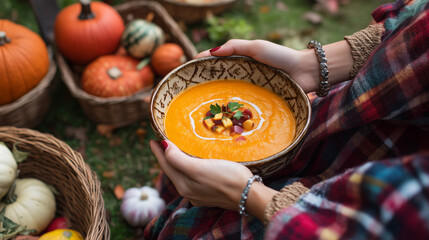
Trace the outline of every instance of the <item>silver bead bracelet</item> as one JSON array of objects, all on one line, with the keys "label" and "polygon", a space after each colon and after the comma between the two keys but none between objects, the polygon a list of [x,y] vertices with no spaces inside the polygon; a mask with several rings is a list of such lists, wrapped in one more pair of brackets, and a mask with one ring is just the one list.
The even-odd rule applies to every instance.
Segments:
[{"label": "silver bead bracelet", "polygon": [[320,43],[314,40],[313,40],[308,43],[307,48],[310,49],[314,49],[319,62],[320,70],[320,79],[319,88],[316,92],[316,93],[319,97],[323,97],[327,95],[329,93],[330,89],[330,85],[328,82],[328,77],[329,73],[328,68],[327,61],[324,49]]},{"label": "silver bead bracelet", "polygon": [[239,213],[244,216],[245,216],[249,215],[247,214],[245,206],[250,188],[253,182],[256,181],[262,183],[262,179],[259,175],[255,175],[251,177],[250,177],[248,181],[246,186],[241,194],[241,198],[238,207],[239,209]]}]

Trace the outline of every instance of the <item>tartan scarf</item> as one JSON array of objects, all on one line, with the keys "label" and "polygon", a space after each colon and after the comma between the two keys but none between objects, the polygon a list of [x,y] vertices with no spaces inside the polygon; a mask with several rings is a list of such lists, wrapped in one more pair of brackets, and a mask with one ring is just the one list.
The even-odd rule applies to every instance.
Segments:
[{"label": "tartan scarf", "polygon": [[[278,190],[294,181],[300,181],[312,189],[295,204],[277,213],[266,229],[260,221],[251,216],[241,217],[237,212],[223,209],[192,206],[188,200],[179,196],[168,178],[162,176],[158,186],[162,196],[168,204],[167,208],[145,228],[144,239],[277,239],[350,238],[403,238],[416,235],[429,239],[429,206],[427,192],[429,188],[429,157],[423,154],[429,150],[429,51],[428,39],[429,21],[428,0],[400,1],[379,7],[372,13],[375,20],[383,23],[386,29],[379,46],[375,49],[365,65],[353,79],[334,86],[328,96],[321,98],[309,93],[312,104],[312,116],[310,128],[300,151],[290,165],[264,181],[269,186]],[[416,1],[422,7],[412,7]]]}]

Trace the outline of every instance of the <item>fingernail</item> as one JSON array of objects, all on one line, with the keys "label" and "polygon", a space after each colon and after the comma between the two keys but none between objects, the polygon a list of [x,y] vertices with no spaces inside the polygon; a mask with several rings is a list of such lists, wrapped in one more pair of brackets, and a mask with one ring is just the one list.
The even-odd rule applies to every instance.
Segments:
[{"label": "fingernail", "polygon": [[162,141],[161,142],[161,146],[163,147],[164,151],[167,149],[168,145],[168,143],[164,140]]},{"label": "fingernail", "polygon": [[212,53],[220,49],[220,46],[218,46],[209,50],[210,52],[211,53]]}]

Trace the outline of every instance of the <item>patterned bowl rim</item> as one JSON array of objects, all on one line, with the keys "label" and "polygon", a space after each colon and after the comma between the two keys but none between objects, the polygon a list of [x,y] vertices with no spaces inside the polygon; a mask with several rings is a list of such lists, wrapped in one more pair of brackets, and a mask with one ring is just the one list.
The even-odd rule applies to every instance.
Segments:
[{"label": "patterned bowl rim", "polygon": [[[179,66],[168,73],[156,86],[151,96],[150,105],[151,124],[162,137],[164,139],[168,140],[168,137],[163,133],[155,120],[155,117],[153,113],[154,105],[154,100],[157,95],[160,88],[167,80],[173,74],[189,65],[191,65],[197,62],[201,62],[210,61],[214,59],[244,59],[253,62],[257,64],[263,65],[270,69],[277,72],[281,75],[286,79],[291,79],[283,70],[279,69],[258,61],[252,58],[245,56],[234,55],[232,56],[225,56],[221,57],[213,56],[195,59],[189,61]],[[295,81],[291,80],[292,85],[294,85],[299,92],[299,93],[304,99],[306,106],[305,108],[308,112],[308,116],[303,130],[290,145],[281,151],[268,157],[261,159],[253,161],[245,162],[237,162],[246,166],[250,166],[263,164],[284,155],[300,143],[303,139],[308,130],[310,123],[312,111],[310,101],[307,95],[299,85]],[[187,154],[193,157],[199,158],[201,157],[193,156],[195,155]]]}]

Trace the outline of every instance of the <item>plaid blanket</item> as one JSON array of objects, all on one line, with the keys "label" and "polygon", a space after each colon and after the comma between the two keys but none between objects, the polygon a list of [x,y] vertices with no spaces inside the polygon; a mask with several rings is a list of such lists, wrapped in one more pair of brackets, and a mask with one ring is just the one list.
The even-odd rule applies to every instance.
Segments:
[{"label": "plaid blanket", "polygon": [[311,126],[301,150],[290,165],[263,182],[277,190],[295,181],[301,181],[312,190],[302,197],[297,203],[277,213],[265,229],[260,221],[250,216],[242,218],[237,212],[215,208],[195,207],[179,196],[170,181],[164,176],[158,185],[162,196],[169,204],[159,218],[153,220],[145,229],[145,239],[313,239],[324,238],[337,239],[341,238],[370,239],[374,238],[397,239],[413,238],[420,239],[429,239],[429,135],[429,0],[400,1],[383,5],[373,12],[373,19],[384,24],[386,31],[378,48],[374,50],[367,63],[354,79],[334,86],[329,95],[323,99],[310,94],[313,112]]}]

